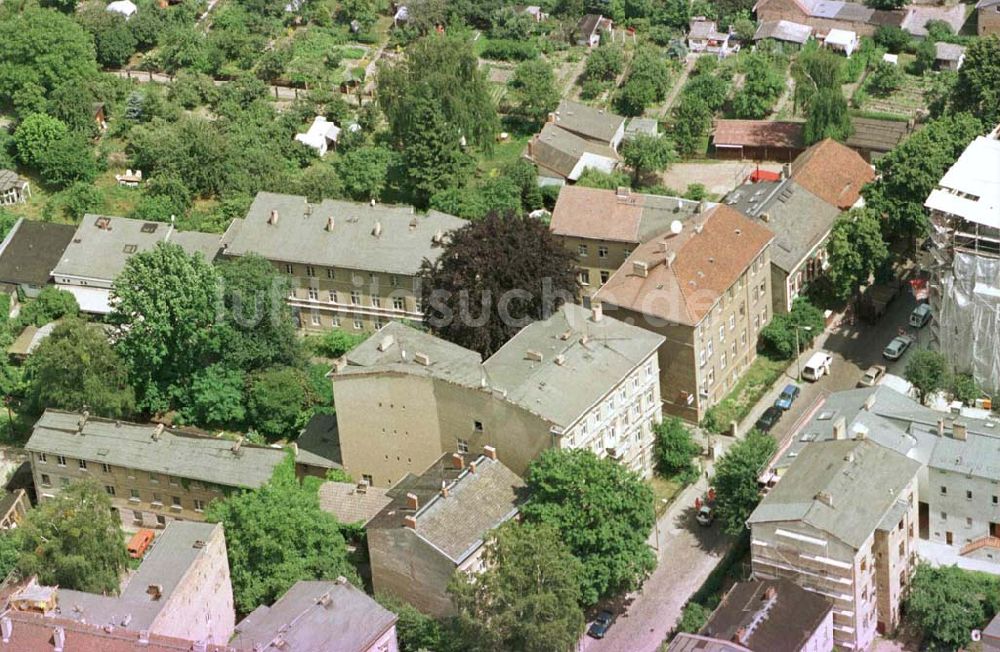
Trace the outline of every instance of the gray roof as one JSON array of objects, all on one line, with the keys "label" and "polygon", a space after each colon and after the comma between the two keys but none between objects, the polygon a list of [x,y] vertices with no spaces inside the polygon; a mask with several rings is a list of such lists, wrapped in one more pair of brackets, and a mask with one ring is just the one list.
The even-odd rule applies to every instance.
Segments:
[{"label": "gray roof", "polygon": [[529,158],[539,165],[564,177],[568,177],[579,160],[585,153],[594,154],[611,159],[618,160],[618,156],[610,146],[587,140],[565,129],[554,123],[547,123],[529,145],[530,153]]},{"label": "gray roof", "polygon": [[555,124],[584,138],[610,144],[625,120],[624,117],[607,111],[569,100],[562,100],[555,113]]},{"label": "gray roof", "polygon": [[315,414],[310,420],[294,442],[297,449],[295,463],[330,469],[337,469],[342,468],[342,457],[336,415],[332,414]]},{"label": "gray roof", "polygon": [[813,30],[811,26],[784,20],[779,20],[775,21],[765,21],[761,22],[752,40],[773,39],[788,42],[803,44],[810,38]]},{"label": "gray roof", "polygon": [[715,21],[699,19],[692,19],[689,25],[689,29],[688,38],[697,39],[727,40],[729,34],[720,32]]},{"label": "gray roof", "polygon": [[151,250],[160,242],[175,242],[190,254],[200,253],[208,260],[212,260],[219,249],[220,235],[178,232],[169,224],[102,215],[86,214],[76,230],[61,258],[52,271],[52,276],[74,276],[113,281],[124,268],[129,257],[137,253]]},{"label": "gray roof", "polygon": [[831,205],[790,179],[779,182],[765,182],[740,186],[726,197],[725,203],[753,218],[765,223],[776,235],[771,249],[771,262],[787,273],[796,268],[810,252],[828,235],[841,211],[838,207]]},{"label": "gray roof", "polygon": [[851,116],[852,133],[845,143],[849,147],[856,149],[868,150],[878,152],[887,152],[891,150],[904,139],[910,130],[909,125],[905,122]]},{"label": "gray roof", "polygon": [[224,439],[193,434],[165,427],[155,440],[156,424],[138,424],[93,417],[87,419],[81,432],[79,427],[81,414],[47,409],[35,424],[30,438],[25,446],[26,450],[83,459],[96,464],[105,464],[231,487],[256,488],[266,483],[271,477],[273,470],[285,457],[284,451],[274,448],[244,444],[234,453],[234,442]]},{"label": "gray roof", "polygon": [[681,632],[674,637],[667,648],[666,652],[746,652],[746,648],[740,645],[727,641],[699,635]]},{"label": "gray roof", "polygon": [[653,118],[634,117],[629,120],[624,132],[624,138],[633,137],[640,134],[655,136],[659,135],[659,124],[657,120]]},{"label": "gray roof", "polygon": [[949,61],[959,61],[964,54],[965,50],[965,47],[957,44],[942,42],[935,43],[936,55],[936,60]]},{"label": "gray roof", "polygon": [[[979,0],[975,6],[976,10],[980,10],[997,5],[1000,5],[1000,0]],[[1000,622],[1000,620],[997,621]],[[1000,627],[1000,625],[997,626]]]},{"label": "gray roof", "polygon": [[[521,330],[484,363],[492,387],[503,390],[507,400],[560,426],[567,427],[610,392],[635,368],[656,351],[665,338],[651,331],[605,316],[599,321],[594,321],[589,310],[575,304],[564,304],[562,308],[545,321],[534,322]],[[529,359],[528,351],[540,353],[543,359],[539,362]]]},{"label": "gray roof", "polygon": [[883,518],[877,529],[888,532],[896,529],[900,521],[907,511],[909,506],[907,501],[903,500],[897,500]]},{"label": "gray roof", "polygon": [[361,484],[328,481],[322,484],[317,492],[321,509],[333,515],[339,522],[348,524],[359,523],[365,524],[377,515],[392,499],[387,494],[387,489]]},{"label": "gray roof", "polygon": [[[435,241],[448,232],[468,224],[465,220],[435,211],[418,216],[411,207],[363,204],[327,199],[318,204],[310,204],[301,196],[259,192],[251,205],[245,218],[237,223],[225,253],[234,257],[256,253],[270,260],[414,276],[424,259],[436,259],[442,250]],[[277,223],[270,223],[272,211],[276,211]],[[332,229],[328,228],[330,218],[334,220]]]},{"label": "gray roof", "polygon": [[[135,574],[130,577],[127,584],[119,596],[114,597],[63,589],[59,589],[59,615],[65,617],[98,625],[109,624],[122,627],[124,618],[129,617],[129,628],[136,631],[149,628],[191,567],[206,548],[201,544],[211,539],[216,529],[221,529],[223,525],[185,521],[172,521],[162,533],[157,536]],[[156,600],[146,590],[152,585],[158,585],[161,589],[160,599]]]},{"label": "gray roof", "polygon": [[395,624],[397,616],[384,608],[363,592],[341,578],[336,581],[298,581],[271,606],[260,606],[237,625],[231,646],[258,652],[286,651],[305,652],[367,652],[383,634]]},{"label": "gray roof", "polygon": [[59,261],[74,235],[75,229],[72,225],[26,220],[22,218],[17,221],[0,246],[0,281],[18,284],[22,283],[37,286],[43,286],[49,282],[51,270]]},{"label": "gray roof", "polygon": [[19,176],[16,172],[5,169],[0,169],[0,193],[5,192],[11,189],[16,188],[21,189],[27,184],[27,180]]},{"label": "gray roof", "polygon": [[[518,506],[525,498],[525,481],[499,461],[482,455],[469,463],[470,456],[446,453],[419,476],[409,475],[388,492],[394,499],[368,525],[369,529],[395,529],[401,526],[406,515],[416,518],[416,534],[431,544],[457,565],[478,549],[490,531],[517,515]],[[407,493],[417,495],[418,508],[415,513],[407,508]],[[456,468],[453,459],[463,459],[463,468]],[[441,492],[442,483],[448,486],[448,494],[445,498]],[[474,472],[470,467],[472,462],[476,465]]]},{"label": "gray roof", "polygon": [[[857,550],[881,523],[920,468],[920,463],[866,439],[819,442],[808,446],[801,452],[776,485],[764,498],[748,519],[749,524],[772,522],[802,522],[831,535]],[[831,495],[832,507],[817,498],[821,491]]]}]

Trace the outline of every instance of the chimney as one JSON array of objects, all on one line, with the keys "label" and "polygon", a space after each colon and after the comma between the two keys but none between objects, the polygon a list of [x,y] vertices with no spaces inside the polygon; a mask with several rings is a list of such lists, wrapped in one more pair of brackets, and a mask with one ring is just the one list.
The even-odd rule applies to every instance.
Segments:
[{"label": "chimney", "polygon": [[378,350],[381,352],[384,352],[391,348],[394,343],[394,337],[391,335],[385,335],[381,340],[378,346]]},{"label": "chimney", "polygon": [[835,440],[842,440],[846,439],[846,422],[845,417],[841,416],[834,422],[833,427],[833,434]]},{"label": "chimney", "polygon": [[871,392],[864,402],[864,408],[866,411],[870,411],[874,405],[876,400],[876,396],[875,392]]},{"label": "chimney", "polygon": [[161,423],[156,425],[152,433],[152,437],[153,441],[159,441],[160,436],[164,430],[164,425]]},{"label": "chimney", "polygon": [[937,420],[937,433],[939,437],[943,437],[945,430],[945,421],[942,417]]},{"label": "chimney", "polygon": [[475,473],[477,468],[477,462],[472,460],[469,464],[469,469],[470,473]]},{"label": "chimney", "polygon": [[955,421],[952,427],[952,431],[953,439],[961,441],[967,441],[967,425],[963,422]]},{"label": "chimney", "polygon": [[0,635],[2,638],[3,643],[9,643],[12,633],[12,620],[6,616],[0,619]]},{"label": "chimney", "polygon": [[859,441],[867,439],[868,434],[869,430],[864,424],[859,423],[854,425],[854,439]]},{"label": "chimney", "polygon": [[419,508],[419,501],[417,495],[411,493],[407,493],[406,498],[407,508],[413,511],[417,511]]},{"label": "chimney", "polygon": [[329,232],[333,231],[335,224],[335,220],[334,216],[329,216],[327,219],[325,230]]},{"label": "chimney", "polygon": [[762,597],[766,601],[774,600],[777,596],[777,590],[775,586],[771,585],[766,588]]},{"label": "chimney", "polygon": [[533,158],[534,152],[534,145],[535,141],[538,137],[537,134],[528,140],[527,147],[527,155],[528,159]]},{"label": "chimney", "polygon": [[372,231],[372,235],[377,238],[381,236],[382,230],[382,226],[380,221],[376,221],[374,227]]},{"label": "chimney", "polygon": [[430,366],[430,359],[428,355],[424,353],[418,352],[414,354],[414,362],[422,366]]},{"label": "chimney", "polygon": [[739,627],[736,631],[733,637],[732,641],[741,645],[745,644],[748,634],[748,630],[744,627]]},{"label": "chimney", "polygon": [[495,447],[486,445],[484,448],[484,456],[492,460],[497,460],[497,453]]},{"label": "chimney", "polygon": [[150,584],[147,588],[146,592],[150,597],[153,601],[159,600],[162,596],[162,586],[158,584]]},{"label": "chimney", "polygon": [[363,480],[356,484],[355,492],[359,494],[366,494],[367,489],[368,485],[367,481]]},{"label": "chimney", "polygon": [[269,217],[267,223],[271,225],[275,225],[278,223],[279,215],[277,209],[271,209]]},{"label": "chimney", "polygon": [[781,178],[784,179],[790,178],[791,174],[791,163],[786,163],[782,165],[781,174]]},{"label": "chimney", "polygon": [[432,243],[439,244],[443,241],[444,235],[442,230],[438,229],[432,237]]},{"label": "chimney", "polygon": [[648,274],[648,264],[643,261],[633,261],[633,274],[645,278]]},{"label": "chimney", "polygon": [[82,413],[80,418],[78,421],[78,428],[81,433],[83,429],[86,425],[90,415],[89,411],[85,409]]},{"label": "chimney", "polygon": [[141,646],[145,646],[149,644],[150,640],[150,630],[140,630],[138,638],[138,644]]},{"label": "chimney", "polygon": [[533,350],[527,350],[525,356],[526,359],[531,361],[542,362],[543,360],[543,355],[541,352]]},{"label": "chimney", "polygon": [[197,641],[193,643],[191,648],[192,652],[207,652],[208,647],[208,643],[202,640],[201,641]]},{"label": "chimney", "polygon": [[662,253],[666,254],[669,250],[669,244],[668,242],[664,240],[659,243],[659,251]]},{"label": "chimney", "polygon": [[288,445],[292,452],[294,457],[298,457],[299,450],[297,442],[292,442],[288,444]]},{"label": "chimney", "polygon": [[440,493],[441,497],[446,498],[449,496],[449,489],[448,485],[446,481],[442,480],[441,485]]},{"label": "chimney", "polygon": [[821,491],[815,495],[815,499],[820,502],[832,508],[834,505],[832,496],[829,492],[825,491]]},{"label": "chimney", "polygon": [[234,443],[231,448],[231,452],[235,455],[239,455],[243,441],[243,437],[239,437]]},{"label": "chimney", "polygon": [[[569,340],[573,333],[572,327],[563,332],[560,336],[560,340],[565,341]],[[593,302],[592,305],[593,307]]]},{"label": "chimney", "polygon": [[849,451],[843,458],[845,462],[849,463],[853,463],[855,459],[853,451]]},{"label": "chimney", "polygon": [[306,204],[305,202],[304,215],[309,216],[311,216],[313,212],[313,205],[311,205],[307,200]]},{"label": "chimney", "polygon": [[403,521],[403,526],[413,530],[417,529],[416,528],[417,522],[415,516],[411,515],[405,515]]},{"label": "chimney", "polygon": [[56,626],[53,632],[53,652],[63,652],[66,639],[64,627]]},{"label": "chimney", "polygon": [[565,364],[565,355],[561,354],[558,354],[554,359],[555,364],[561,366]]},{"label": "chimney", "polygon": [[694,230],[695,234],[699,234],[702,233],[704,226],[704,222],[699,222],[694,225]]},{"label": "chimney", "polygon": [[452,464],[452,468],[456,470],[460,470],[464,469],[465,464],[464,459],[461,454],[457,453],[453,453],[451,457]]},{"label": "chimney", "polygon": [[630,193],[629,188],[622,186],[618,186],[616,190],[616,197],[619,199],[624,199],[629,197]]},{"label": "chimney", "polygon": [[768,223],[770,219],[770,216],[768,212],[761,212],[759,216],[762,222]]},{"label": "chimney", "polygon": [[597,322],[601,322],[603,318],[603,304],[599,301],[592,301],[591,309],[592,315],[592,321]]},{"label": "chimney", "polygon": [[556,113],[554,112],[549,112],[547,116],[547,118],[546,122],[549,123],[555,123],[557,118],[556,117]]},{"label": "chimney", "polygon": [[671,251],[666,253],[666,263],[668,267],[672,266],[672,265],[676,258],[676,251]]}]

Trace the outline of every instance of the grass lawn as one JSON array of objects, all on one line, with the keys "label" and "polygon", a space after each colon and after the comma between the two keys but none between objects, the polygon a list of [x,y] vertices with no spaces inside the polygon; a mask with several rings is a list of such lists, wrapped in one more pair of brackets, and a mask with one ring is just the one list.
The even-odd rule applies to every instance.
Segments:
[{"label": "grass lawn", "polygon": [[662,515],[684,487],[676,478],[666,478],[655,474],[650,481],[650,485],[653,490],[654,494],[656,512],[657,516]]},{"label": "grass lawn", "polygon": [[531,134],[523,134],[508,130],[507,126],[501,126],[502,131],[506,129],[511,138],[505,143],[495,143],[491,153],[481,155],[479,162],[479,167],[484,173],[488,173],[508,163],[515,161],[520,157],[526,146]]},{"label": "grass lawn", "polygon": [[715,417],[715,421],[723,431],[728,430],[729,424],[733,421],[739,422],[749,413],[752,408],[783,373],[789,364],[787,360],[774,360],[764,355],[759,355],[747,370],[727,397],[711,409]]}]

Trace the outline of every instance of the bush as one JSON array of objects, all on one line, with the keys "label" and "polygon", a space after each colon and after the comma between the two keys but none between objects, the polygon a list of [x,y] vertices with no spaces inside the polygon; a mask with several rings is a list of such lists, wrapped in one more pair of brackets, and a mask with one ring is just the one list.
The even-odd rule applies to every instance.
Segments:
[{"label": "bush", "polygon": [[875,67],[868,79],[867,87],[870,92],[878,96],[885,97],[902,87],[904,80],[904,76],[898,65],[883,61],[880,61]]},{"label": "bush", "polygon": [[539,54],[538,49],[534,43],[530,41],[520,41],[504,40],[489,40],[480,51],[483,58],[510,61],[521,61],[538,58]]},{"label": "bush", "polygon": [[911,42],[911,36],[899,26],[882,25],[877,28],[873,38],[876,44],[885,49],[891,53],[898,53],[907,48]]},{"label": "bush", "polygon": [[708,618],[711,614],[711,610],[695,602],[689,602],[683,606],[681,617],[676,626],[676,631],[680,633],[698,633],[707,622]]},{"label": "bush", "polygon": [[974,404],[975,400],[983,395],[982,391],[974,377],[968,374],[956,374],[952,377],[951,390],[954,398],[968,405]]},{"label": "bush", "polygon": [[791,311],[786,314],[776,314],[768,325],[761,330],[761,338],[767,350],[782,359],[790,359],[796,354],[796,331],[799,339],[799,351],[805,350],[812,342],[825,328],[825,320],[822,312],[806,299],[801,297],[795,300]]}]

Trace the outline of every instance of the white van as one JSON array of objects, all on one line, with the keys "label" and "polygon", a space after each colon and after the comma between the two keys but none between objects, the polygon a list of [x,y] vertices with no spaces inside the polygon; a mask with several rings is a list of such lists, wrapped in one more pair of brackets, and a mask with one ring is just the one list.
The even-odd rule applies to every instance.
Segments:
[{"label": "white van", "polygon": [[909,325],[917,328],[921,328],[929,322],[932,316],[930,306],[926,303],[922,303],[913,310],[909,318]]},{"label": "white van", "polygon": [[823,351],[818,351],[812,355],[802,368],[802,377],[807,380],[812,381],[818,381],[823,375],[828,374],[834,357],[830,353]]}]

